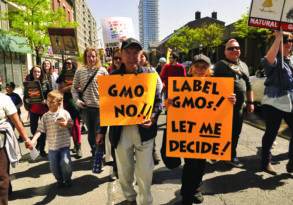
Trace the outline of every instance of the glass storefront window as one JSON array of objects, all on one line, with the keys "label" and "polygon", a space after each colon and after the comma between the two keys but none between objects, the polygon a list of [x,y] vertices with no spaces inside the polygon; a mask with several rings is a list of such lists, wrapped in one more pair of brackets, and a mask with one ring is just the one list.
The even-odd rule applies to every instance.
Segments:
[{"label": "glass storefront window", "polygon": [[13,56],[13,78],[14,78],[13,80],[17,87],[18,86],[22,85],[22,68],[20,59],[21,55],[21,54],[14,53],[12,56]]},{"label": "glass storefront window", "polygon": [[5,53],[5,57],[6,73],[6,82],[4,83],[12,82],[13,80],[13,73],[11,59],[11,53],[7,52]]},{"label": "glass storefront window", "polygon": [[5,63],[4,54],[1,50],[0,53],[0,91],[2,90],[5,82]]}]

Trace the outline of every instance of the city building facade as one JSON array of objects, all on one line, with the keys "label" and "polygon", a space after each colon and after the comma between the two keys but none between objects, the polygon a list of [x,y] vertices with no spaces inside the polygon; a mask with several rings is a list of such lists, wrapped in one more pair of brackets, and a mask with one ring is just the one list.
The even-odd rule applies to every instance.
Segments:
[{"label": "city building facade", "polygon": [[90,10],[86,3],[86,0],[75,0],[74,3],[74,10],[75,10],[74,14],[74,18],[78,25],[77,28],[77,40],[79,48],[79,52],[83,53],[86,47],[93,47],[98,48],[99,39],[97,33],[98,32],[97,27],[97,23]]},{"label": "city building facade", "polygon": [[66,20],[69,22],[75,21],[74,20],[74,12],[73,5],[74,7],[73,0],[52,0],[52,7],[53,11],[55,11],[59,8],[63,9],[66,16]]},{"label": "city building facade", "polygon": [[[5,87],[6,83],[13,82],[18,86],[22,86],[23,79],[27,74],[29,69],[32,65],[31,54],[32,52],[30,48],[27,43],[27,39],[23,37],[8,34],[9,29],[10,31],[9,21],[4,20],[0,20],[0,91]],[[0,0],[0,13],[7,12],[19,9],[16,5],[4,0]]]},{"label": "city building facade", "polygon": [[155,43],[159,41],[159,21],[158,0],[140,0],[138,8],[139,8],[139,29],[140,41],[142,42],[144,49],[148,50],[150,44]]}]

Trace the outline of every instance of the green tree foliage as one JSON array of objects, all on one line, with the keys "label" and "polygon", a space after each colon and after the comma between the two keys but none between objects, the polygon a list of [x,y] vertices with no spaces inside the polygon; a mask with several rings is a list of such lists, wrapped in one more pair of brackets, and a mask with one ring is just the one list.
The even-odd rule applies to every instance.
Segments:
[{"label": "green tree foliage", "polygon": [[261,38],[261,39],[265,40],[269,38],[271,33],[270,30],[262,28],[259,28],[248,26],[248,21],[249,17],[248,14],[244,14],[239,21],[236,22],[234,26],[234,31],[232,32],[232,36],[239,38],[248,38],[257,39]]},{"label": "green tree foliage", "polygon": [[190,49],[194,48],[198,38],[199,38],[198,34],[194,31],[196,30],[188,27],[184,27],[176,31],[175,32],[169,40],[168,40],[166,45],[174,50],[177,50],[181,52],[186,54],[188,53]]},{"label": "green tree foliage", "polygon": [[208,25],[203,25],[202,27],[198,28],[194,28],[184,27],[177,31],[172,36],[167,42],[167,46],[171,48],[187,54],[191,49],[198,48],[200,44],[208,50],[218,46],[222,43],[222,40],[224,32],[224,28],[221,26],[217,24],[210,24]]},{"label": "green tree foliage", "polygon": [[11,34],[17,35],[26,37],[31,48],[35,50],[40,47],[45,47],[51,44],[49,39],[48,32],[48,27],[76,27],[76,22],[67,22],[65,14],[62,9],[58,9],[57,11],[53,11],[51,5],[51,0],[8,0],[12,3],[16,4],[18,8],[11,11],[1,14],[2,19],[9,20],[10,24]]},{"label": "green tree foliage", "polygon": [[203,47],[207,48],[208,52],[215,48],[216,47],[222,44],[223,40],[224,31],[224,27],[218,24],[214,24],[205,25],[201,28],[198,28],[196,29],[200,37],[198,40],[199,43],[202,44]]}]

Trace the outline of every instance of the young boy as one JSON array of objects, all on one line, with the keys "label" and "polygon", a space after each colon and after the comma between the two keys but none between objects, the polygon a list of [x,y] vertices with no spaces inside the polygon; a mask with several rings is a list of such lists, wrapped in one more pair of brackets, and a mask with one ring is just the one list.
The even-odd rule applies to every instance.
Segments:
[{"label": "young boy", "polygon": [[12,82],[6,84],[6,93],[7,91],[6,95],[8,95],[11,99],[15,105],[17,109],[17,111],[19,115],[19,117],[21,113],[20,108],[21,107],[23,103],[21,98],[18,94],[14,92],[16,85]]},{"label": "young boy", "polygon": [[69,113],[61,107],[62,103],[63,97],[61,93],[57,90],[53,90],[48,94],[47,99],[47,103],[49,110],[48,112],[44,114],[39,123],[37,131],[34,136],[32,142],[35,143],[42,132],[46,133],[46,140],[48,145],[49,151],[48,155],[50,164],[50,168],[57,181],[59,187],[71,187],[71,177],[72,173],[70,153],[69,150],[71,137],[69,129],[73,124]]}]

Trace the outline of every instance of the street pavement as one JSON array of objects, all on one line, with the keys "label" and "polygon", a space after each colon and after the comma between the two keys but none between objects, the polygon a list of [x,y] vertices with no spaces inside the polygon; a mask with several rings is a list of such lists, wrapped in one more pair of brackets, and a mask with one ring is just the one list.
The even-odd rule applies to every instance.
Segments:
[{"label": "street pavement", "polygon": [[[244,164],[244,168],[232,168],[229,164],[222,162],[207,165],[202,187],[204,198],[203,204],[216,205],[293,205],[293,186],[292,175],[286,173],[285,166],[287,162],[288,140],[278,137],[273,152],[276,170],[278,171],[278,175],[274,176],[260,171],[260,162],[257,153],[258,148],[261,144],[261,140],[263,131],[247,124],[244,124],[238,147],[238,154],[239,158]],[[62,205],[78,205],[82,204],[91,205],[104,205],[121,204],[124,199],[118,181],[114,181],[108,180],[112,170],[110,166],[105,166],[103,172],[99,174],[92,174],[91,169],[92,164],[86,135],[83,135],[82,146],[84,158],[76,160],[73,156],[73,183],[71,188],[57,188],[53,175],[50,173],[48,161],[39,158],[35,161],[31,161],[27,151],[22,145],[23,158],[18,166],[13,171],[12,179],[13,192],[9,202],[10,205],[29,205],[34,204],[39,205],[43,204]],[[167,170],[161,161],[159,165],[155,167],[153,178],[152,192],[154,200],[154,205],[180,205],[180,182],[182,167],[177,168],[173,170]],[[162,130],[159,130],[158,135],[156,139],[158,152],[161,146]],[[165,123],[165,115],[161,115],[159,119],[159,124]]]}]

